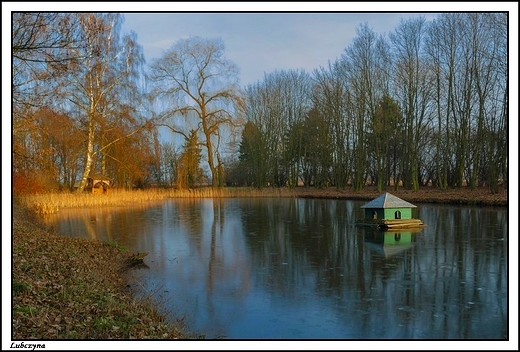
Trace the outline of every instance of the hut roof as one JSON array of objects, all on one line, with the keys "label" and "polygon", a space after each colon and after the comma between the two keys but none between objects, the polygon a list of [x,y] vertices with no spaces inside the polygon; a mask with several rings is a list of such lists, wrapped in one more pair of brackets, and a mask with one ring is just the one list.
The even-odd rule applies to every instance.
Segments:
[{"label": "hut roof", "polygon": [[386,192],[381,195],[373,200],[360,207],[362,208],[416,208],[416,206],[393,195],[387,192]]},{"label": "hut roof", "polygon": [[109,181],[110,179],[110,178],[104,175],[99,173],[94,173],[96,174],[89,174],[91,175],[87,178],[98,180],[104,180]]}]

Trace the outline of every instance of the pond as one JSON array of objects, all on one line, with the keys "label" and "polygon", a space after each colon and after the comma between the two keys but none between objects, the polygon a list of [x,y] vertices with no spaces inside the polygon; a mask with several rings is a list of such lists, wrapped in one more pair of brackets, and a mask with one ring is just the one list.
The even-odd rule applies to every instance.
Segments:
[{"label": "pond", "polygon": [[170,320],[183,318],[189,330],[203,334],[208,339],[508,339],[508,208],[496,208],[418,204],[413,216],[423,220],[429,226],[418,232],[381,232],[355,227],[355,221],[363,216],[362,202],[349,200],[229,198],[225,199],[177,199],[147,206],[74,210],[64,210],[46,219],[62,235],[116,241],[134,252],[149,252],[144,261],[145,265],[134,269],[131,274],[139,284],[135,288],[140,294],[153,297]]}]

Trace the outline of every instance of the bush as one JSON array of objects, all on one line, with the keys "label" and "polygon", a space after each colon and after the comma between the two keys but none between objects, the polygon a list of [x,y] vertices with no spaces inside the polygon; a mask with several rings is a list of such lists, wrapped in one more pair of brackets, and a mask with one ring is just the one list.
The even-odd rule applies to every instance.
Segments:
[{"label": "bush", "polygon": [[12,187],[13,195],[17,196],[29,194],[35,194],[56,191],[60,186],[49,176],[42,172],[35,171],[33,172],[17,172],[13,173],[12,182],[13,182]]}]

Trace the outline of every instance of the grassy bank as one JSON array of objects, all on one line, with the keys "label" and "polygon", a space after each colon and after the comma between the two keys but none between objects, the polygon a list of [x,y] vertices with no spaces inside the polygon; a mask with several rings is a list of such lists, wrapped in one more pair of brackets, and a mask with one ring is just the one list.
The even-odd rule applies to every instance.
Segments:
[{"label": "grassy bank", "polygon": [[[385,190],[407,201],[414,203],[431,203],[451,205],[501,206],[508,206],[508,193],[507,189],[501,188],[498,193],[492,193],[486,188],[479,188],[471,190],[469,187],[465,187],[450,189],[442,189],[431,187],[422,187],[417,191],[409,190],[402,188],[395,190],[391,188]],[[347,199],[358,200],[370,200],[375,198],[381,194],[376,187],[368,186],[361,191],[355,192],[349,189],[343,190],[338,190],[331,188],[317,190],[310,188],[304,188],[298,189],[297,193],[299,197],[308,197],[312,198],[318,195],[323,198]]]},{"label": "grassy bank", "polygon": [[180,321],[177,325],[170,325],[165,322],[165,317],[159,314],[152,302],[135,300],[128,291],[125,271],[131,254],[115,245],[82,239],[61,237],[49,232],[41,223],[34,213],[15,201],[13,205],[12,260],[12,301],[13,307],[12,338],[16,340],[81,339],[190,339],[196,336],[186,332]]},{"label": "grassy bank", "polygon": [[[108,195],[82,193],[84,194],[76,194],[67,192],[25,196],[20,198],[23,203],[39,214],[45,214],[54,213],[63,208],[96,207],[103,206],[120,206],[134,204],[141,204],[173,198],[209,198],[232,197],[297,197],[320,198],[366,200],[376,198],[380,194],[375,187],[367,187],[361,191],[357,192],[350,189],[339,190],[335,188],[325,188],[321,189],[301,187],[293,188],[271,188],[257,189],[243,187],[245,188],[223,188],[219,189],[203,188],[188,190],[153,189],[141,191],[112,190]],[[495,206],[507,206],[508,202],[506,188],[497,193],[492,193],[486,188],[471,190],[465,187],[456,189],[443,190],[430,187],[425,187],[417,191],[406,190],[401,188],[396,191],[391,189],[387,191],[409,202],[426,203],[436,203],[466,205]]]},{"label": "grassy bank", "polygon": [[58,212],[60,208],[77,208],[107,206],[123,206],[148,203],[173,198],[209,198],[232,197],[255,197],[268,196],[276,193],[271,190],[260,190],[248,188],[223,188],[219,189],[207,188],[181,190],[165,189],[131,190],[133,191],[115,189],[106,194],[97,194],[85,193],[79,194],[67,192],[38,194],[33,194],[25,196],[19,197],[21,202],[39,214],[46,214]]}]

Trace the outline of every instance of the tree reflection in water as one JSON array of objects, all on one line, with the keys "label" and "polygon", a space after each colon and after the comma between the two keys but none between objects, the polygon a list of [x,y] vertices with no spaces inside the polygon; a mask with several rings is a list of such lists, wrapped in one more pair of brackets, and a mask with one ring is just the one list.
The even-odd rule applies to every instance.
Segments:
[{"label": "tree reflection in water", "polygon": [[294,199],[184,199],[169,201],[149,207],[63,212],[49,219],[64,236],[81,234],[103,240],[112,239],[134,251],[150,252],[145,261],[149,270],[135,270],[135,277],[143,284],[146,294],[153,294],[167,311],[185,315],[190,328],[211,338],[219,336],[235,339],[326,339],[506,339],[508,334],[507,275],[508,270],[507,210],[500,208],[460,207],[420,205],[417,216],[429,226],[418,233],[381,233],[355,227],[355,220],[362,216],[360,202],[341,200]]}]

